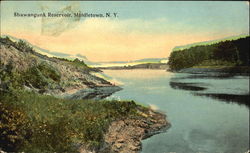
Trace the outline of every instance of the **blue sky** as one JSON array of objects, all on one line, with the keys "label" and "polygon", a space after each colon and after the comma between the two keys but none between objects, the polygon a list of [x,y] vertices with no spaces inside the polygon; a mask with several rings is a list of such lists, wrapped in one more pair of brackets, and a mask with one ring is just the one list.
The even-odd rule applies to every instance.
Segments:
[{"label": "blue sky", "polygon": [[[143,58],[168,56],[173,47],[201,41],[206,41],[236,35],[245,34],[249,34],[249,3],[246,1],[203,1],[154,1],[111,1],[107,2],[89,1],[78,1],[74,2],[64,1],[54,1],[34,2],[28,1],[24,2],[12,1],[5,1],[1,3],[1,34],[9,34],[18,37],[22,37],[39,46],[49,50],[55,50],[64,53],[68,53],[73,51],[74,54],[80,54],[85,55],[91,59],[103,61],[112,60],[111,57],[121,60],[125,60]],[[60,36],[45,36],[41,34],[41,19],[25,18],[17,18],[13,17],[13,12],[26,13],[41,13],[41,6],[47,6],[49,11],[57,11],[69,5],[77,6],[78,11],[90,13],[96,13],[117,12],[120,17],[109,19],[90,19],[81,18],[80,22],[68,29],[62,32]],[[57,47],[64,44],[66,35],[68,37],[75,34],[80,39],[86,39],[85,47],[81,42],[74,40],[71,45],[71,49],[69,45]],[[104,56],[98,58],[93,54],[97,52]],[[87,33],[89,36],[92,32],[93,36],[86,37]],[[132,59],[126,55],[130,49],[129,55]],[[154,44],[149,45],[150,41]],[[144,44],[148,44],[147,48]],[[145,56],[141,55],[145,52]]]}]

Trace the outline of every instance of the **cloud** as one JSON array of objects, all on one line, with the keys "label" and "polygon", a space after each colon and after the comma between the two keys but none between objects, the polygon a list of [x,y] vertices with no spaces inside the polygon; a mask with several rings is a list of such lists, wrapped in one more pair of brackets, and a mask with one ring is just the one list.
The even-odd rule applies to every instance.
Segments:
[{"label": "cloud", "polygon": [[[152,35],[156,34],[169,33],[169,34],[176,33],[174,34],[183,32],[183,29],[184,25],[180,23],[173,23],[169,21],[165,18],[157,18],[152,20],[148,20],[136,18],[132,19],[122,19],[124,20],[116,19],[96,18],[88,18],[84,20],[76,27],[76,28],[82,32],[95,32],[97,31],[101,33],[106,32],[116,32],[129,34],[127,33],[148,34],[152,34]],[[192,26],[189,26],[185,25],[185,31],[195,30]]]},{"label": "cloud", "polygon": [[77,55],[81,54],[87,56],[90,61],[124,61],[135,60],[145,58],[151,58],[168,57],[172,49],[176,46],[183,45],[196,42],[209,40],[223,37],[221,34],[217,35],[216,34],[203,32],[203,33],[192,31],[192,27],[185,27],[186,31],[180,30],[184,27],[179,23],[174,24],[164,18],[160,18],[152,20],[134,19],[114,19],[88,18],[78,23],[75,27],[65,30],[56,37],[48,35],[39,35],[39,33],[29,33],[20,31],[7,33],[17,37],[26,39],[30,42],[42,48],[55,51],[64,54]]}]

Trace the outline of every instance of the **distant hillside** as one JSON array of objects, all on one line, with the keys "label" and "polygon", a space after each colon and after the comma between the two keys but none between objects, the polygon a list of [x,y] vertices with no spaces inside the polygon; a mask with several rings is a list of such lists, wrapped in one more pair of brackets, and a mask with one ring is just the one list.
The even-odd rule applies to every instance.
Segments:
[{"label": "distant hillside", "polygon": [[162,69],[166,70],[168,67],[169,66],[165,63],[145,63],[143,64],[132,65],[124,66],[118,66],[102,67],[98,67],[96,68],[105,69],[119,70],[124,69]]},{"label": "distant hillside", "polygon": [[111,63],[115,64],[118,63],[116,64],[120,63],[118,64],[123,63],[132,63],[137,62],[152,63],[159,63],[165,60],[167,60],[167,58],[143,58],[145,59],[141,59],[129,61],[116,61],[102,62],[98,62],[102,64],[108,64],[106,63],[113,64]]},{"label": "distant hillside", "polygon": [[143,59],[136,60],[133,62],[138,62],[151,63],[164,63],[164,61],[165,61],[169,58],[147,58]]},{"label": "distant hillside", "polygon": [[218,43],[222,41],[227,41],[227,40],[229,41],[236,40],[238,39],[247,37],[249,35],[243,34],[245,35],[233,36],[224,38],[215,40],[207,41],[203,42],[199,42],[186,45],[181,46],[177,46],[173,48],[173,51],[178,51],[186,49],[197,46],[210,45]]},{"label": "distant hillside", "polygon": [[93,66],[98,68],[113,67],[122,67],[120,68],[125,67],[133,66],[141,64],[152,64],[156,63],[163,64],[165,63],[166,64],[168,60],[168,58],[144,58],[146,59],[142,59],[130,61],[117,61],[103,62],[99,62],[99,64],[97,65],[93,65]]},{"label": "distant hillside", "polygon": [[169,64],[171,70],[180,70],[180,69],[192,67],[197,66],[229,66],[233,67],[238,66],[249,66],[249,36],[245,37],[231,40],[219,41],[219,42],[208,45],[205,44],[193,46],[192,47],[177,51],[173,51],[170,56],[168,64]]}]

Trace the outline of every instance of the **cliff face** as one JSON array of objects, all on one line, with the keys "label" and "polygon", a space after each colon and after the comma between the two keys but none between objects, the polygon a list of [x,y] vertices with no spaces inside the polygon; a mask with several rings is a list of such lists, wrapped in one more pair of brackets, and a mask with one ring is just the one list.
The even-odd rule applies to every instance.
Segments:
[{"label": "cliff face", "polygon": [[[65,59],[53,58],[48,57],[44,55],[38,53],[24,45],[22,46],[6,38],[1,38],[0,45],[0,59],[1,65],[0,69],[2,74],[10,75],[5,73],[10,70],[12,74],[16,74],[13,79],[17,79],[18,76],[21,81],[23,86],[27,89],[46,94],[62,96],[75,93],[78,89],[84,89],[100,87],[113,86],[110,82],[91,74],[91,71],[97,71],[89,67],[79,60],[71,61]],[[14,82],[10,78],[8,79],[0,78],[1,79],[0,83],[2,87],[9,82]]]}]

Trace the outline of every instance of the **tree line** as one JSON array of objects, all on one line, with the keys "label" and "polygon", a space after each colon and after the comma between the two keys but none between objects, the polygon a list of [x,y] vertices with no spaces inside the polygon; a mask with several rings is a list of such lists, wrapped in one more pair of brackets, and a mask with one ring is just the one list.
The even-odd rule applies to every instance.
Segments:
[{"label": "tree line", "polygon": [[168,65],[169,63],[170,70],[179,70],[185,68],[196,66],[249,66],[249,36],[235,40],[228,40],[209,45],[199,45],[185,49],[181,50],[173,51],[170,55]]}]

